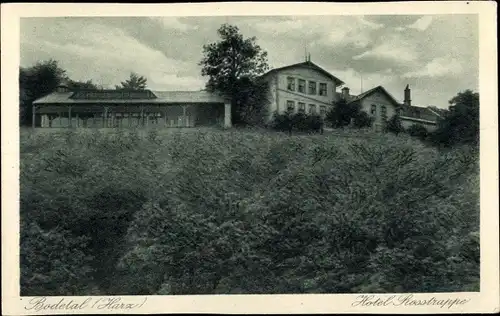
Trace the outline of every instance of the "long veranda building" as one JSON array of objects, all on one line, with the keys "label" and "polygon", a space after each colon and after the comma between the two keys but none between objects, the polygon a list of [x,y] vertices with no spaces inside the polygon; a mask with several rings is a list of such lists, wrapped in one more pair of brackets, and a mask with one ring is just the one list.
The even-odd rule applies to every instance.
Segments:
[{"label": "long veranda building", "polygon": [[231,127],[231,102],[216,94],[205,91],[162,91],[140,90],[71,90],[65,85],[60,85],[56,91],[33,102],[33,127],[56,128],[69,127],[88,128],[151,127],[165,128],[170,127],[184,127],[207,126]]}]

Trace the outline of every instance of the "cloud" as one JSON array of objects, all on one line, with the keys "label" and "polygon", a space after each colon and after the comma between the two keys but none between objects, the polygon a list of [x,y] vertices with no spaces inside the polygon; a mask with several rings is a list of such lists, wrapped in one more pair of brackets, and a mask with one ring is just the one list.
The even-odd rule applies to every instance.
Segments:
[{"label": "cloud", "polygon": [[332,70],[331,73],[340,79],[345,82],[345,86],[350,88],[350,94],[356,95],[362,92],[362,91],[366,91],[372,88],[380,85],[385,86],[391,85],[391,84],[396,78],[393,73],[392,69],[387,69],[385,72],[361,73],[351,68],[343,70]]},{"label": "cloud", "polygon": [[173,17],[150,17],[151,20],[158,22],[164,27],[167,29],[173,29],[184,32],[191,30],[197,29],[197,27],[196,26],[184,23],[179,19],[181,18]]},{"label": "cloud", "polygon": [[363,87],[365,91],[380,84],[396,95],[402,97],[404,86],[408,83],[413,88],[415,104],[444,104],[459,91],[468,88],[477,89],[478,83],[479,33],[476,14],[463,15],[386,15],[348,16],[344,15],[302,16],[163,17],[76,17],[54,18],[21,18],[21,65],[30,66],[37,62],[51,58],[59,61],[70,77],[76,80],[91,80],[106,87],[111,87],[126,79],[132,70],[148,78],[148,85],[151,89],[164,90],[196,90],[202,87],[206,79],[201,76],[198,63],[202,56],[202,45],[219,40],[217,30],[222,23],[230,23],[239,27],[244,37],[256,36],[258,44],[268,53],[270,67],[278,67],[304,61],[304,47],[311,53],[313,61],[346,82],[353,93],[360,93],[360,78],[359,73],[363,73]]},{"label": "cloud", "polygon": [[418,56],[414,51],[406,47],[400,46],[395,46],[388,43],[382,43],[382,44],[370,50],[364,52],[351,58],[355,60],[372,59],[379,59],[390,60],[396,62],[411,62],[416,60]]},{"label": "cloud", "polygon": [[384,24],[380,23],[373,22],[368,20],[363,16],[358,16],[357,18],[359,22],[365,26],[367,26],[373,29],[379,29],[384,27]]},{"label": "cloud", "polygon": [[203,86],[202,79],[194,76],[185,76],[181,77],[177,75],[181,70],[193,68],[193,64],[175,59],[166,57],[162,52],[143,44],[120,29],[98,24],[87,23],[79,34],[75,34],[73,38],[68,38],[60,43],[52,41],[41,41],[30,45],[43,47],[45,51],[60,61],[62,67],[68,70],[68,75],[76,80],[85,80],[92,79],[101,81],[100,83],[108,87],[112,87],[128,77],[130,72],[136,72],[148,78],[148,86],[152,88],[168,86],[173,89],[180,88],[184,89],[189,88],[196,90]]},{"label": "cloud", "polygon": [[322,44],[328,46],[337,46],[353,45],[354,47],[365,48],[370,42],[370,32],[381,29],[385,25],[367,20],[364,16],[336,16],[330,17],[322,16],[318,17],[312,16],[307,17],[302,17],[290,18],[286,20],[278,20],[270,19],[255,23],[252,27],[259,32],[266,33],[270,33],[276,36],[285,36],[299,40],[314,45]]},{"label": "cloud", "polygon": [[431,16],[424,16],[420,18],[412,24],[408,26],[408,28],[415,29],[422,31],[425,31],[431,24],[433,20],[433,17]]},{"label": "cloud", "polygon": [[403,76],[408,78],[415,77],[439,77],[453,75],[458,75],[463,73],[463,67],[459,61],[454,58],[439,57],[434,59],[426,65],[422,69],[404,74]]}]

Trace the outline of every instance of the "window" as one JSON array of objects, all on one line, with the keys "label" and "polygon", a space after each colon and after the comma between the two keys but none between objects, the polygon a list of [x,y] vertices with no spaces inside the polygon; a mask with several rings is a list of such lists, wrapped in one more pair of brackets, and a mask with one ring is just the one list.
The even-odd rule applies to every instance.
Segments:
[{"label": "window", "polygon": [[287,80],[287,89],[291,91],[295,91],[295,78],[291,77],[288,77]]},{"label": "window", "polygon": [[381,116],[383,120],[386,120],[387,118],[387,110],[386,106],[382,106],[381,109]]},{"label": "window", "polygon": [[294,101],[288,100],[287,103],[287,111],[294,112],[295,110],[295,103]]},{"label": "window", "polygon": [[302,93],[306,93],[306,81],[302,79],[298,79],[298,92]]},{"label": "window", "polygon": [[320,106],[320,115],[323,116],[326,114],[326,106]]},{"label": "window", "polygon": [[312,81],[309,81],[309,94],[314,95],[316,95],[316,82]]},{"label": "window", "polygon": [[415,112],[415,116],[416,118],[420,118],[421,116],[420,110],[416,109]]},{"label": "window", "polygon": [[309,104],[309,114],[316,114],[316,105],[314,104]]},{"label": "window", "polygon": [[299,102],[298,104],[298,108],[299,112],[304,113],[305,113],[305,103]]},{"label": "window", "polygon": [[372,104],[371,107],[370,113],[373,115],[377,114],[376,113],[376,105]]},{"label": "window", "polygon": [[320,83],[319,86],[319,95],[322,96],[326,96],[327,94],[327,84],[325,83]]}]

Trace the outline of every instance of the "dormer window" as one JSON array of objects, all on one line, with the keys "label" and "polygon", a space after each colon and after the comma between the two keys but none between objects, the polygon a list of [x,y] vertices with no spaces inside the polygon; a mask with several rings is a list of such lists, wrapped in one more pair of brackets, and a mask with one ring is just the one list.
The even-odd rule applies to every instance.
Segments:
[{"label": "dormer window", "polygon": [[64,85],[61,85],[57,87],[56,90],[58,92],[67,92],[71,91],[68,89],[70,88]]}]

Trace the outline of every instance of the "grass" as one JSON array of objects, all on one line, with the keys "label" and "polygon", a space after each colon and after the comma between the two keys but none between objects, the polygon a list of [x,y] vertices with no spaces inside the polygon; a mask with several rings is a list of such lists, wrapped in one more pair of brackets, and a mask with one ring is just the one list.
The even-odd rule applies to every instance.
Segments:
[{"label": "grass", "polygon": [[[21,240],[22,288],[25,293],[79,295],[98,294],[198,294],[221,293],[311,293],[476,291],[479,285],[479,182],[477,152],[467,145],[442,152],[406,135],[379,134],[351,130],[327,132],[323,135],[289,135],[263,130],[235,129],[176,129],[143,131],[123,130],[38,130],[21,130],[21,223],[24,228]],[[29,255],[48,252],[44,257]],[[81,271],[76,276],[66,271]]]}]

